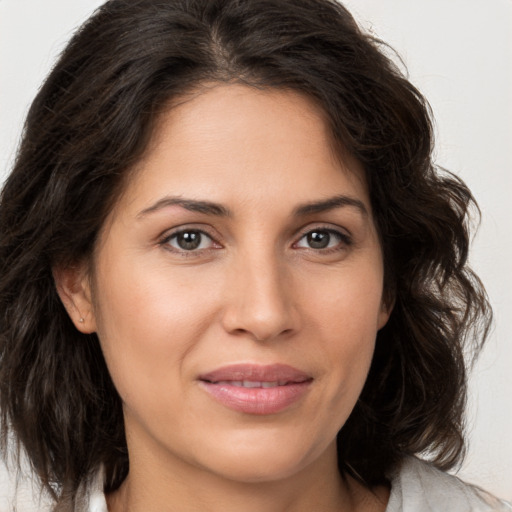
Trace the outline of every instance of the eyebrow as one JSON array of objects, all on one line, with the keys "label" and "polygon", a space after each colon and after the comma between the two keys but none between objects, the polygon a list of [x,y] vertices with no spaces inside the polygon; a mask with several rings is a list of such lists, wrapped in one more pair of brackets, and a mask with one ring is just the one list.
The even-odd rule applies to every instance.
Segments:
[{"label": "eyebrow", "polygon": [[[202,200],[187,199],[177,196],[166,196],[147,208],[137,214],[137,218],[141,218],[147,215],[158,211],[166,207],[173,206],[179,206],[187,210],[204,214],[222,217],[232,217],[233,215],[231,211],[223,205],[213,202]],[[364,216],[368,216],[368,210],[361,200],[345,195],[339,195],[319,201],[314,201],[297,206],[293,212],[293,216],[301,217],[324,212],[343,207],[353,207],[360,211]]]},{"label": "eyebrow", "polygon": [[293,213],[296,216],[305,216],[324,212],[343,207],[352,207],[360,211],[365,217],[369,215],[367,208],[361,200],[345,195],[338,195],[324,200],[307,203],[296,207]]},{"label": "eyebrow", "polygon": [[186,199],[175,196],[168,196],[161,199],[151,206],[141,211],[137,216],[137,218],[141,218],[149,214],[170,206],[176,205],[193,212],[197,212],[209,215],[224,217],[231,217],[232,215],[229,209],[219,204],[210,201]]}]

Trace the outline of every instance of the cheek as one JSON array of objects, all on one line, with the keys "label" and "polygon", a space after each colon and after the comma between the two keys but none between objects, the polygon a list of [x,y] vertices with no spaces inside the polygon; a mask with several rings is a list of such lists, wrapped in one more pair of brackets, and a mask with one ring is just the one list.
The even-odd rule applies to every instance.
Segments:
[{"label": "cheek", "polygon": [[318,274],[307,280],[302,290],[302,302],[308,305],[303,310],[308,312],[317,328],[326,332],[329,339],[336,339],[344,340],[343,344],[339,346],[340,351],[349,350],[352,345],[361,345],[366,340],[374,340],[377,331],[381,322],[383,309],[382,304],[382,295],[383,279],[380,259],[372,258],[364,265],[347,265],[336,271],[322,275]]},{"label": "cheek", "polygon": [[175,383],[182,377],[182,363],[208,327],[212,319],[211,301],[198,299],[208,293],[197,286],[191,287],[188,281],[171,275],[168,270],[156,266],[126,263],[119,259],[115,267],[106,265],[97,280],[102,285],[96,290],[95,311],[99,338],[109,370],[118,391],[125,402],[133,401],[136,396],[154,396],[151,390],[159,388],[176,389]]},{"label": "cheek", "polygon": [[307,314],[309,319],[307,323],[310,327],[309,339],[318,339],[317,357],[321,358],[321,365],[329,369],[328,377],[331,394],[331,405],[341,404],[346,413],[346,406],[351,407],[357,399],[366,379],[374,352],[376,336],[382,316],[382,277],[378,260],[375,265],[367,265],[364,269],[346,268],[325,281],[323,287],[319,286],[309,289]]}]

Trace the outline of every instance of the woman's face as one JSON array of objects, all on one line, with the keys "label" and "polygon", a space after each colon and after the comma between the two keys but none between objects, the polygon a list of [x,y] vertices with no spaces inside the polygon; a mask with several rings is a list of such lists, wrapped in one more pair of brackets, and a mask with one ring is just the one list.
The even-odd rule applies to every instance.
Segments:
[{"label": "woman's face", "polygon": [[377,333],[389,316],[383,301],[383,261],[361,165],[347,156],[342,163],[333,156],[326,123],[320,110],[306,98],[290,91],[258,90],[240,85],[216,85],[186,99],[163,115],[152,143],[103,229],[95,255],[95,270],[90,289],[85,279],[73,300],[85,322],[76,324],[82,331],[97,331],[111,376],[123,402],[130,459],[168,468],[205,472],[245,482],[276,480],[322,464],[335,464],[335,438],[357,401],[368,372]]}]

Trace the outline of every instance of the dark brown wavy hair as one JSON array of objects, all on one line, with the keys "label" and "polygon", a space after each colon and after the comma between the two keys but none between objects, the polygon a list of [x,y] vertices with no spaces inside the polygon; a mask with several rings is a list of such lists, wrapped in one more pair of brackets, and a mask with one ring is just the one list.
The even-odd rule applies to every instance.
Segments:
[{"label": "dark brown wavy hair", "polygon": [[361,30],[344,6],[333,0],[111,0],[104,4],[75,34],[35,99],[29,111],[17,159],[1,195],[0,218],[0,401],[4,445],[11,434],[28,455],[35,472],[57,501],[76,492],[80,483],[102,463],[106,471],[106,492],[116,489],[127,475],[129,463],[123,423],[122,404],[109,375],[96,334],[84,335],[75,329],[57,295],[51,269],[90,259],[99,231],[151,137],[159,114],[176,98],[205,82],[238,82],[253,87],[295,90],[309,96],[326,113],[334,141],[363,163],[384,255],[386,300],[395,304],[390,320],[378,334],[375,354],[366,384],[352,414],[338,435],[339,470],[356,476],[370,486],[384,482],[390,469],[407,454],[423,454],[444,470],[459,462],[464,450],[463,417],[466,395],[466,357],[472,358],[485,338],[491,317],[484,289],[467,264],[469,239],[468,212],[476,203],[462,180],[433,166],[433,133],[429,105],[388,56],[387,46]]}]

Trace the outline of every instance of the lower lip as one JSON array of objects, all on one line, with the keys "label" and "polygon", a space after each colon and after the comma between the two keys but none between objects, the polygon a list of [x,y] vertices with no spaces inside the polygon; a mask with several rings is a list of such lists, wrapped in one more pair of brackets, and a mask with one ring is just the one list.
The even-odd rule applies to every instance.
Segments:
[{"label": "lower lip", "polygon": [[260,415],[276,414],[286,409],[300,400],[308,390],[311,383],[310,379],[309,381],[288,384],[271,388],[248,388],[224,384],[216,384],[205,381],[201,381],[202,387],[215,399],[225,406],[233,410],[249,414]]}]

